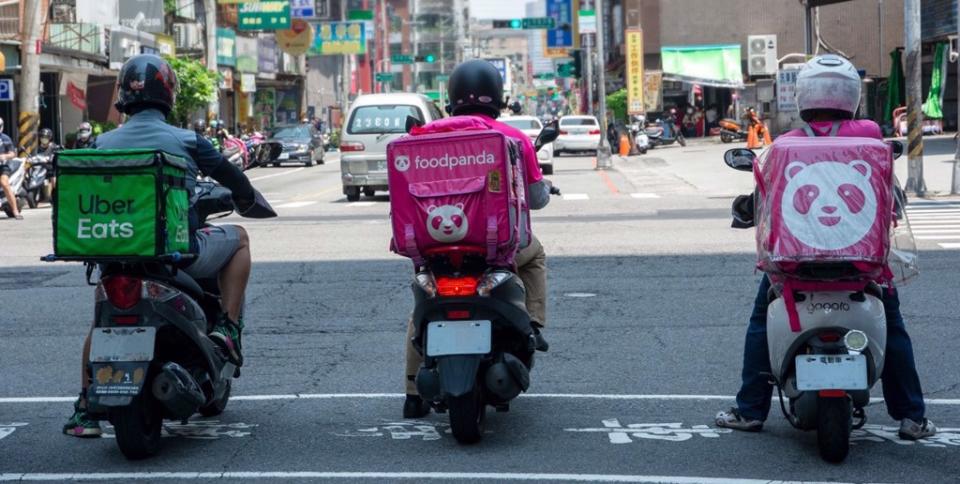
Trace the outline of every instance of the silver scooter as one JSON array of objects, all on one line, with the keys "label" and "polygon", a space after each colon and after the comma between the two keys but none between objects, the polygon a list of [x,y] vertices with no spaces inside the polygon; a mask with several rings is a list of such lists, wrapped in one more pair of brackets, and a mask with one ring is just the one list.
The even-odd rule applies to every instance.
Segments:
[{"label": "silver scooter", "polygon": [[[885,312],[882,300],[882,288],[876,284],[850,284],[849,290],[821,290],[814,284],[799,283],[790,295],[775,284],[768,293],[769,305],[767,312],[767,342],[773,381],[777,386],[781,410],[793,427],[802,430],[816,430],[819,452],[828,462],[841,462],[848,456],[851,431],[862,427],[866,421],[864,409],[869,403],[871,389],[883,372],[887,333]],[[756,158],[752,150],[739,148],[726,151],[724,158],[727,165],[737,170],[752,172]],[[828,267],[824,264],[809,279],[836,280],[830,271],[842,271],[842,267]],[[792,303],[795,307],[800,321],[800,331],[792,331],[787,307]],[[894,142],[894,159],[902,154],[902,144]]]},{"label": "silver scooter", "polygon": [[[26,168],[24,160],[19,158],[15,158],[5,162],[10,168],[12,172],[9,178],[11,188],[16,197],[17,208],[22,208],[28,206],[27,194],[24,188],[24,183],[26,176]],[[7,199],[3,190],[0,190],[0,209],[9,217],[13,217],[13,208]]]}]

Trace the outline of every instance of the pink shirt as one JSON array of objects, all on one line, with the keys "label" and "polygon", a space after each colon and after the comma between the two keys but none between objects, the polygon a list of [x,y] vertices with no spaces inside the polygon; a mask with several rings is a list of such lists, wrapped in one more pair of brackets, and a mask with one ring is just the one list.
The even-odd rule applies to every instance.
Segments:
[{"label": "pink shirt", "polygon": [[[868,138],[883,139],[881,128],[874,122],[870,120],[846,120],[840,122],[840,127],[836,136],[843,137],[861,137]],[[829,121],[808,123],[818,136],[829,136],[833,126],[833,122]],[[784,137],[808,137],[807,133],[802,129],[795,129],[780,136]]]}]

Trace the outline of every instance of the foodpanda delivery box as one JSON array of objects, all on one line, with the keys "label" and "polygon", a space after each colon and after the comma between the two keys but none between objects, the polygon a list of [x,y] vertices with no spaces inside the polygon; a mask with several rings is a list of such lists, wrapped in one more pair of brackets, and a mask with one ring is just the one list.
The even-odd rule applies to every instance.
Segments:
[{"label": "foodpanda delivery box", "polygon": [[481,120],[467,115],[439,120],[413,130],[411,134],[391,142],[387,149],[387,158],[393,234],[390,250],[413,259],[418,265],[423,264],[426,252],[434,248],[453,245],[480,247],[484,249],[488,263],[499,266],[511,266],[518,249],[529,243],[529,219],[526,201],[521,150],[517,143],[499,132],[487,128]]},{"label": "foodpanda delivery box", "polygon": [[53,210],[54,234],[54,252],[57,257],[76,259],[151,257],[189,251],[189,197],[185,184],[188,165],[185,160],[160,151],[136,149],[130,150],[100,150],[85,149],[59,152],[55,159],[57,182]]},{"label": "foodpanda delivery box", "polygon": [[894,182],[892,148],[881,140],[870,138],[838,137],[790,137],[778,139],[766,152],[762,161],[754,170],[758,188],[757,244],[760,268],[768,273],[803,279],[864,279],[880,277],[885,271],[891,236],[891,225],[894,218]]}]

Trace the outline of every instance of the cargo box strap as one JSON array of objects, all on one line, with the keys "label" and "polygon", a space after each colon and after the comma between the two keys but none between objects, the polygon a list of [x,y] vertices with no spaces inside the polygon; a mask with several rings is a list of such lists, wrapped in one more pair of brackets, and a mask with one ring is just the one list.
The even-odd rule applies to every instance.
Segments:
[{"label": "cargo box strap", "polygon": [[186,188],[186,179],[183,177],[178,177],[170,175],[164,175],[162,178],[163,182],[170,187],[177,188]]},{"label": "cargo box strap", "polygon": [[865,290],[868,281],[838,282],[804,281],[799,281],[791,279],[786,279],[783,283],[783,296],[791,331],[798,334],[802,329],[800,324],[799,315],[796,305],[794,291],[807,291],[811,292],[834,291],[844,291],[859,292]]},{"label": "cargo box strap", "polygon": [[498,228],[497,219],[495,215],[488,216],[487,225],[487,262],[492,263],[496,261],[497,257]]},{"label": "cargo box strap", "polygon": [[414,226],[411,224],[404,224],[404,245],[407,255],[411,257],[415,264],[419,266],[425,264],[425,262],[417,247]]},{"label": "cargo box strap", "polygon": [[[832,137],[837,137],[841,124],[839,121],[833,121],[831,129],[827,136]],[[805,124],[803,129],[808,137],[818,137],[819,133],[813,129],[809,123]]]}]

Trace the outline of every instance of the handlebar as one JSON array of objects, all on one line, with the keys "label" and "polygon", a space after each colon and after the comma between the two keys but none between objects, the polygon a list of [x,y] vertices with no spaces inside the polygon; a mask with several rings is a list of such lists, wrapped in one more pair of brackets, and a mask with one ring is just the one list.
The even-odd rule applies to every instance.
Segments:
[{"label": "handlebar", "polygon": [[561,193],[560,189],[556,186],[555,185],[550,187],[550,194],[553,195],[559,196],[562,194]]}]

